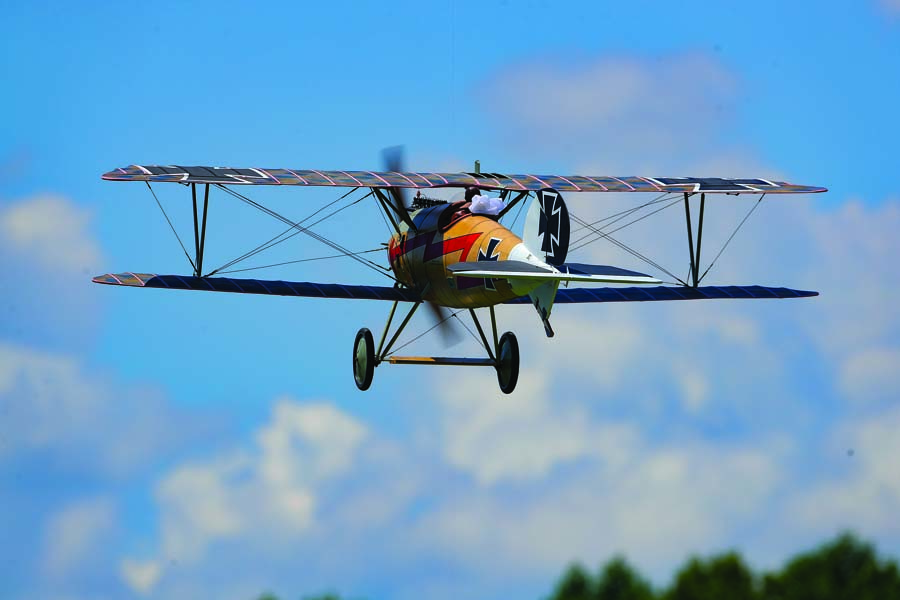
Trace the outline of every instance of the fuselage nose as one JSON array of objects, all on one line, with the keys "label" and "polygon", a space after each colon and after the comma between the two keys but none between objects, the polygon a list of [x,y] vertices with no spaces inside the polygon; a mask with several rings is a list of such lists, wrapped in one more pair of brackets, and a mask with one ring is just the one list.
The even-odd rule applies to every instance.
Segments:
[{"label": "fuselage nose", "polygon": [[491,262],[509,260],[514,248],[525,248],[520,238],[498,222],[495,217],[469,213],[463,203],[424,208],[413,215],[414,231],[404,228],[389,241],[388,252],[391,266],[398,280],[406,286],[422,291],[424,298],[445,306],[472,308],[494,305],[517,296],[505,279],[480,279],[453,275],[449,270],[449,266],[462,262]]}]

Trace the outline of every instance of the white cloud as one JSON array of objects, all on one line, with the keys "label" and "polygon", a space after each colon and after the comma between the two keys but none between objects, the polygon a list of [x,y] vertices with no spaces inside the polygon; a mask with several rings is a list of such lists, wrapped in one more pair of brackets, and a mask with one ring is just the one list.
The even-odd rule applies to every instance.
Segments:
[{"label": "white cloud", "polygon": [[0,448],[0,460],[35,452],[49,452],[59,469],[77,472],[103,472],[107,475],[122,476],[157,458],[165,448],[174,446],[183,433],[183,428],[172,422],[170,411],[158,391],[138,385],[122,385],[101,375],[87,372],[81,361],[66,354],[33,350],[22,346],[0,342],[0,403],[4,408],[4,417],[0,427],[4,441]]},{"label": "white cloud", "polygon": [[114,527],[116,510],[113,501],[108,498],[94,498],[73,503],[64,507],[51,517],[45,530],[45,544],[44,565],[48,574],[56,578],[61,578],[86,563],[92,561],[95,554]]},{"label": "white cloud", "polygon": [[39,261],[44,269],[77,272],[96,267],[100,259],[99,247],[88,233],[90,217],[86,212],[66,199],[55,196],[38,196],[0,208],[0,239],[5,239],[5,244],[26,255]]},{"label": "white cloud", "polygon": [[0,203],[0,289],[5,290],[0,302],[0,338],[45,346],[73,348],[83,352],[86,341],[96,337],[99,301],[89,281],[102,261],[99,245],[90,231],[91,215],[83,208],[63,197],[38,195],[9,203]]},{"label": "white cloud", "polygon": [[367,435],[365,426],[328,404],[301,404],[284,397],[276,403],[270,422],[256,433],[256,446],[251,449],[239,449],[204,460],[183,464],[174,468],[159,484],[157,494],[162,509],[163,553],[165,558],[191,562],[201,559],[207,547],[216,541],[243,536],[255,538],[263,534],[276,540],[304,534],[314,525],[317,488],[342,474],[353,465],[354,456]]},{"label": "white cloud", "polygon": [[881,8],[887,13],[892,16],[900,15],[900,0],[878,0]]},{"label": "white cloud", "polygon": [[145,595],[151,593],[157,582],[161,574],[161,565],[156,561],[140,561],[132,559],[123,559],[120,564],[120,574],[130,588],[140,594]]},{"label": "white cloud", "polygon": [[479,378],[468,378],[453,385],[439,386],[446,391],[440,398],[444,409],[444,456],[449,464],[469,472],[482,484],[515,481],[541,480],[557,465],[588,457],[606,456],[609,461],[619,456],[633,443],[634,432],[629,428],[613,424],[603,425],[593,423],[585,409],[577,404],[554,408],[553,403],[560,401],[546,385],[547,376],[535,371],[522,372],[518,393],[506,396],[498,391],[491,375]]},{"label": "white cloud", "polygon": [[700,371],[687,368],[681,372],[680,383],[682,390],[683,405],[688,413],[696,413],[702,410],[708,398],[709,386],[707,377]]},{"label": "white cloud", "polygon": [[736,524],[759,517],[761,509],[770,498],[782,476],[778,456],[756,450],[697,444],[684,448],[651,445],[650,440],[641,440],[622,464],[613,467],[599,460],[570,478],[551,478],[539,486],[520,488],[508,493],[472,494],[463,500],[455,496],[424,517],[418,528],[423,544],[436,545],[476,570],[514,574],[535,570],[552,575],[573,559],[596,563],[615,553],[624,551],[657,574],[664,573],[689,550],[707,549],[733,534]]},{"label": "white cloud", "polygon": [[701,53],[685,53],[668,57],[642,58],[631,56],[604,56],[588,60],[533,60],[512,65],[495,74],[479,88],[478,99],[486,99],[491,119],[512,147],[526,148],[529,156],[554,156],[586,153],[614,160],[616,155],[666,155],[677,149],[681,153],[696,153],[703,143],[716,136],[719,128],[729,118],[736,97],[737,81],[713,56]]},{"label": "white cloud", "polygon": [[833,435],[827,448],[828,456],[840,458],[843,465],[817,482],[807,491],[799,490],[788,507],[788,518],[798,522],[802,529],[816,531],[844,528],[851,528],[871,538],[890,540],[893,551],[900,550],[897,541],[900,534],[900,522],[897,518],[897,508],[900,504],[900,440],[896,432],[900,429],[900,407],[894,407],[875,416],[856,419],[837,430]]},{"label": "white cloud", "polygon": [[276,403],[272,422],[258,433],[257,440],[264,453],[261,469],[266,479],[275,485],[289,485],[303,481],[313,481],[337,475],[348,468],[352,461],[353,455],[365,435],[365,429],[356,421],[328,404],[299,405],[286,400]]},{"label": "white cloud", "polygon": [[847,397],[860,402],[889,401],[896,401],[900,392],[900,348],[870,348],[850,355],[843,365],[840,377],[840,385]]}]

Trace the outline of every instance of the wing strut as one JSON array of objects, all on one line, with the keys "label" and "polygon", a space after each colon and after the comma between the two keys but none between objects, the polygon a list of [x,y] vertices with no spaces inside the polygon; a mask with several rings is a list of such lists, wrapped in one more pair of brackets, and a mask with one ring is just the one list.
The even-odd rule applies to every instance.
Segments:
[{"label": "wing strut", "polygon": [[194,239],[195,243],[195,259],[194,264],[196,277],[203,277],[203,260],[205,248],[205,242],[209,195],[209,184],[205,184],[202,218],[202,225],[198,233],[198,212],[196,188],[196,184],[191,182],[191,188],[193,207]]},{"label": "wing strut", "polygon": [[[509,202],[506,205],[500,212],[498,215],[498,218],[502,218],[508,212],[521,201],[531,194],[527,191],[521,192]],[[506,193],[509,190],[504,190],[501,194],[501,198],[505,200]]]},{"label": "wing strut", "polygon": [[684,199],[690,262],[690,269],[687,280],[692,280],[692,287],[698,287],[700,277],[699,274],[700,256],[702,237],[703,223],[705,203],[705,193],[701,193],[700,208],[697,233],[696,248],[694,244],[693,237],[689,198],[691,194],[685,192]]}]

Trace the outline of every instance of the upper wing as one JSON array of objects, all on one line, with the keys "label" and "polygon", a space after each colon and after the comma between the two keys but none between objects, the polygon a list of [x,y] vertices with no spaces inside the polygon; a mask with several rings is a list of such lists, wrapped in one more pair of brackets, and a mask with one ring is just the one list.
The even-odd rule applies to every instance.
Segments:
[{"label": "upper wing", "polygon": [[336,171],[190,166],[146,166],[133,165],[108,172],[101,177],[105,180],[216,184],[326,186],[382,188],[395,187],[403,188],[476,187],[495,190],[534,191],[551,188],[561,192],[651,192],[692,193],[696,192],[738,194],[745,193],[814,193],[827,191],[824,187],[798,185],[763,179],[730,179],[726,178],[574,176],[486,173],[379,172],[371,171]]}]

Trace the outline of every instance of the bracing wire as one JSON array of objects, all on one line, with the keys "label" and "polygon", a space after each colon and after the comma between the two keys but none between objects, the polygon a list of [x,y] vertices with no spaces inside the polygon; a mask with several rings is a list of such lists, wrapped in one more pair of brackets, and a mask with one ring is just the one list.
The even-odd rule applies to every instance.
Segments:
[{"label": "bracing wire", "polygon": [[[590,226],[598,226],[606,221],[613,220],[599,229],[603,230],[621,220],[642,209],[668,200],[670,193],[664,193],[648,202],[632,208],[624,210],[589,223]],[[594,233],[587,233],[578,239],[574,240],[573,244],[578,244],[587,238],[592,236]]]},{"label": "bracing wire", "polygon": [[[221,266],[209,273],[211,275],[224,270],[257,254],[285,241],[294,236],[282,237],[297,228],[292,226],[260,245]],[[321,207],[309,215],[298,222],[298,224],[304,223],[326,209],[341,201],[359,188],[352,189],[335,200]],[[310,227],[336,214],[342,210],[360,201],[369,195],[369,193],[358,200],[342,208],[331,213],[322,219],[313,223]]]},{"label": "bracing wire", "polygon": [[702,280],[714,265],[719,258],[735,236],[749,218],[758,207],[766,194],[764,193],[751,208],[738,225],[726,241],[713,260],[703,273],[698,279],[698,283]]},{"label": "bracing wire", "polygon": [[[292,264],[316,261],[338,258],[344,258],[348,255],[342,254],[332,255],[294,260],[271,264],[237,269],[233,269],[218,271],[223,274],[243,272]],[[373,249],[367,250],[352,253],[358,255],[377,252],[383,252],[384,248],[377,248]]]},{"label": "bracing wire", "polygon": [[290,220],[277,212],[264,206],[241,194],[227,187],[220,184],[216,184],[219,188],[240,200],[268,215],[294,228],[298,229],[298,233],[303,233],[314,239],[323,243],[343,254],[352,258],[361,264],[371,269],[396,281],[396,279],[390,274],[390,270],[369,260],[361,258],[343,246],[313,231],[308,228]]},{"label": "bracing wire", "polygon": [[[597,229],[590,224],[576,216],[572,215],[574,220],[585,227],[591,229],[600,237],[595,239],[606,239],[621,249],[642,261],[660,270],[679,282],[683,285],[687,285],[683,280],[654,261],[616,239],[612,237],[610,233],[605,233]],[[627,226],[625,225],[615,231]],[[668,204],[665,208],[673,204]]]},{"label": "bracing wire", "polygon": [[183,251],[186,257],[191,265],[193,270],[196,271],[196,267],[194,262],[191,258],[184,245],[173,224],[154,191],[150,185],[149,181],[145,181],[145,182],[153,197],[165,218]]},{"label": "bracing wire", "polygon": [[[290,227],[275,237],[239,258],[232,261],[210,273],[211,274],[222,271],[221,270],[234,265],[290,239],[303,232],[299,229],[292,234],[282,237],[290,231],[298,229],[295,227]],[[360,202],[370,194],[368,194],[345,206],[335,210],[306,227],[310,228],[328,219],[342,211]]]},{"label": "bracing wire", "polygon": [[431,327],[398,347],[396,347],[387,355],[390,356],[420,339],[450,319],[457,316],[461,312],[467,309],[460,309],[453,312],[436,323]]},{"label": "bracing wire", "polygon": [[512,230],[519,218],[524,207],[525,202],[521,202],[519,207],[513,220],[508,229]]},{"label": "bracing wire", "polygon": [[[595,234],[600,232],[601,236],[610,235],[647,218],[681,202],[681,198],[676,198],[664,206],[648,213],[608,232],[603,232],[603,228],[594,230]],[[595,237],[595,238],[569,249],[572,251],[576,250],[596,241],[600,239],[599,237]],[[624,216],[608,224],[607,227],[624,218]],[[580,238],[583,240],[587,236]]]}]

